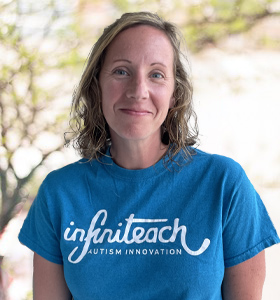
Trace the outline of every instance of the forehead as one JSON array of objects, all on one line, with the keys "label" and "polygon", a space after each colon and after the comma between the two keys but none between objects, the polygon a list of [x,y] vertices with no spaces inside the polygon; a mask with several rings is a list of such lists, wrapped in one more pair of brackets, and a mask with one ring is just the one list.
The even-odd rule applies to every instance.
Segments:
[{"label": "forehead", "polygon": [[106,56],[113,57],[120,57],[124,55],[140,56],[147,55],[151,58],[156,57],[161,58],[166,60],[171,59],[173,63],[173,47],[168,36],[167,36],[165,32],[152,26],[148,25],[136,25],[138,26],[131,27],[119,33],[108,46]]}]

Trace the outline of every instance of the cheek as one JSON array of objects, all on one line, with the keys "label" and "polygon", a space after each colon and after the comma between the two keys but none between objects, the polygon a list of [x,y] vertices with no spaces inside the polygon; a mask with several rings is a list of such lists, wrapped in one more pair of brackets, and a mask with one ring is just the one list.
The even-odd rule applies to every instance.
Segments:
[{"label": "cheek", "polygon": [[110,103],[109,99],[111,98],[110,94],[110,90],[107,89],[107,90],[103,88],[101,88],[101,108],[104,116],[107,121],[107,117],[110,110]]},{"label": "cheek", "polygon": [[116,82],[107,82],[102,88],[102,102],[109,103],[107,104],[116,102],[118,98],[122,95],[124,88],[120,83]]},{"label": "cheek", "polygon": [[122,97],[121,98],[122,92],[122,90],[118,84],[108,81],[107,81],[105,85],[102,85],[101,90],[102,94],[101,103],[103,114],[108,124],[113,117],[115,112],[115,107]]},{"label": "cheek", "polygon": [[151,92],[151,95],[154,100],[155,101],[153,101],[160,110],[168,110],[173,107],[175,103],[175,99],[173,95],[174,94],[173,89],[172,87],[163,87],[155,89]]},{"label": "cheek", "polygon": [[114,97],[113,99],[114,91],[109,85],[106,85],[101,87],[101,104],[103,112],[106,112],[113,103]]}]

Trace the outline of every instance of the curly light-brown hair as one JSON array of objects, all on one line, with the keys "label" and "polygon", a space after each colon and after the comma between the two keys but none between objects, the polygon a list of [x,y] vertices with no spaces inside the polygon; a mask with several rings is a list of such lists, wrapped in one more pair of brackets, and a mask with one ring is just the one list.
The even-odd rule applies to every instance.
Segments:
[{"label": "curly light-brown hair", "polygon": [[[88,58],[87,63],[79,84],[73,93],[72,112],[72,116],[70,124],[72,131],[72,137],[65,142],[69,144],[72,139],[74,147],[82,157],[90,160],[100,158],[100,156],[105,155],[107,149],[111,142],[109,127],[103,115],[101,102],[102,96],[99,81],[99,77],[104,61],[108,47],[114,38],[121,32],[129,28],[140,25],[148,25],[156,28],[164,32],[169,39],[172,45],[174,53],[174,69],[175,85],[174,94],[175,102],[174,107],[169,110],[166,118],[162,126],[162,142],[169,146],[167,156],[171,159],[182,149],[187,158],[191,153],[188,147],[196,144],[198,136],[198,131],[196,115],[193,109],[192,95],[193,91],[190,79],[184,65],[187,61],[186,57],[181,50],[181,45],[184,39],[176,26],[171,23],[164,20],[156,14],[148,12],[138,12],[134,13],[125,13],[111,25],[104,29],[103,33],[93,47]],[[193,119],[193,125],[191,125],[191,119]]]}]

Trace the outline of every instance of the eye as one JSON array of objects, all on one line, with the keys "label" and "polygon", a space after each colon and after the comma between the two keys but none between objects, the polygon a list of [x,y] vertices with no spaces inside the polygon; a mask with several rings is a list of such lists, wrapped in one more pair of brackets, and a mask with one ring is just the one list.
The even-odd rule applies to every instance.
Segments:
[{"label": "eye", "polygon": [[150,76],[153,78],[160,79],[164,77],[161,73],[155,72],[157,73],[154,73]]},{"label": "eye", "polygon": [[128,74],[125,70],[119,69],[118,69],[113,72],[113,73],[117,75],[124,76],[128,76]]}]

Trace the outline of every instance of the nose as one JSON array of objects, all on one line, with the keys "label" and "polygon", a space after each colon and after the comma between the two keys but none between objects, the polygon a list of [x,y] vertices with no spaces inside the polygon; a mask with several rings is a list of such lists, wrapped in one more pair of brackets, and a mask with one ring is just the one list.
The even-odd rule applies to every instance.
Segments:
[{"label": "nose", "polygon": [[137,100],[146,99],[149,97],[149,94],[147,82],[144,74],[136,74],[136,75],[132,77],[132,78],[128,83],[127,91],[126,92],[126,96],[131,99]]}]

